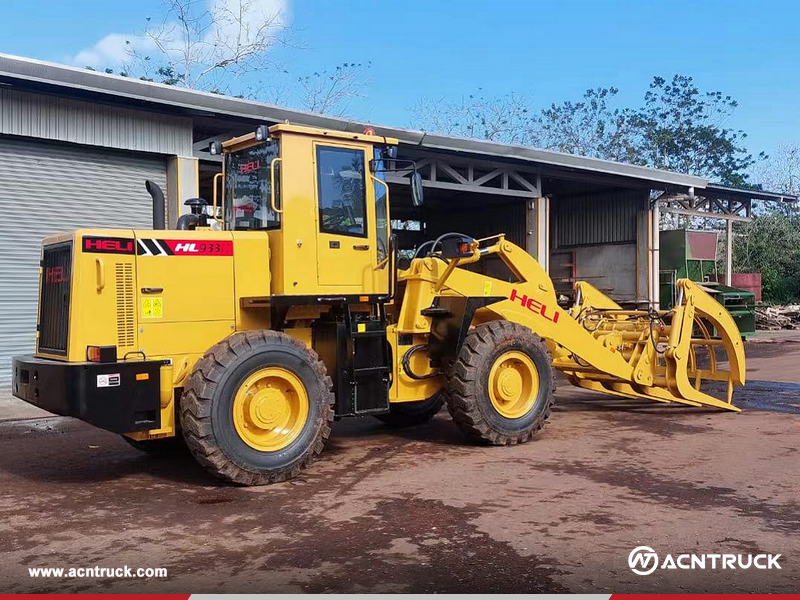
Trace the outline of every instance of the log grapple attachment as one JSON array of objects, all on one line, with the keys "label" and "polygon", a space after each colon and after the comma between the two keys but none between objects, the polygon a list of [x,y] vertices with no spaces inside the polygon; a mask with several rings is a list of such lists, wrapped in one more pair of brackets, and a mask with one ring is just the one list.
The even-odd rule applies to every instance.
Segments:
[{"label": "log grapple attachment", "polygon": [[[415,287],[431,286],[439,304],[448,304],[449,297],[483,298],[471,319],[472,326],[498,319],[524,325],[544,340],[553,358],[552,367],[564,373],[572,384],[586,389],[623,397],[739,411],[732,401],[734,387],[745,383],[745,361],[743,343],[736,325],[729,313],[698,284],[686,279],[678,280],[679,297],[675,307],[669,311],[649,310],[626,310],[590,284],[582,281],[575,284],[576,302],[567,312],[559,307],[552,280],[533,257],[501,236],[474,241],[456,257],[433,256],[415,261],[404,276],[412,295],[424,297]],[[512,282],[491,278],[464,267],[489,255],[498,255],[513,274]],[[723,397],[714,397],[710,392],[724,387]]]}]

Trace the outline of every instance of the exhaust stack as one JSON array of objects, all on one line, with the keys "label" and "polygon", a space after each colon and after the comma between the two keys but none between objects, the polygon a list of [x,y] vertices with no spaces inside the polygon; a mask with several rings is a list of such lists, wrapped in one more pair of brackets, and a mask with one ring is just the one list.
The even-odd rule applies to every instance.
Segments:
[{"label": "exhaust stack", "polygon": [[162,189],[154,182],[150,180],[146,180],[145,185],[147,192],[151,195],[153,203],[153,230],[162,230],[166,229],[165,220],[165,201]]}]

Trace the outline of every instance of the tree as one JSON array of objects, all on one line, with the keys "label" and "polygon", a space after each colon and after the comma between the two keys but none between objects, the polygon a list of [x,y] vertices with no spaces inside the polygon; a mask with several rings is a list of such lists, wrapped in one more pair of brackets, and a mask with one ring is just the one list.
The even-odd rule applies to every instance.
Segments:
[{"label": "tree", "polygon": [[772,303],[790,303],[800,301],[800,216],[796,213],[790,217],[775,209],[756,217],[752,222],[734,223],[735,242],[733,267],[735,271],[761,273],[763,299]]},{"label": "tree", "polygon": [[639,139],[631,109],[611,108],[608,103],[618,92],[617,87],[588,89],[580,101],[566,101],[559,104],[554,103],[549,107],[541,111],[537,122],[538,138],[542,147],[562,152],[637,164],[643,163],[639,150]]},{"label": "tree", "polygon": [[736,101],[720,92],[700,92],[690,76],[676,75],[670,81],[655,76],[639,107],[614,107],[612,103],[619,91],[613,87],[588,89],[580,100],[557,103],[537,112],[523,96],[512,94],[495,98],[472,94],[462,101],[423,99],[412,111],[413,124],[424,130],[512,143],[521,143],[554,150],[705,176],[719,183],[736,186],[748,185],[748,171],[757,161],[744,148],[745,133],[725,127],[737,105]]},{"label": "tree", "polygon": [[498,98],[488,98],[482,94],[482,89],[478,87],[478,93],[463,97],[453,102],[443,98],[436,99],[422,98],[412,110],[412,118],[415,126],[426,131],[512,144],[527,145],[535,145],[538,139],[535,133],[535,122],[534,111],[530,109],[528,101],[523,97],[512,93]]},{"label": "tree", "polygon": [[264,72],[275,66],[271,51],[274,47],[288,43],[288,30],[283,23],[280,11],[275,11],[271,3],[260,0],[214,0],[209,4],[204,0],[166,0],[166,12],[156,24],[149,17],[143,34],[127,42],[130,59],[124,70],[148,79],[155,78],[164,83],[208,91],[229,91],[235,88],[236,80],[250,74]]},{"label": "tree", "polygon": [[[744,146],[746,133],[724,127],[738,104],[734,99],[717,91],[702,94],[695,85],[691,77],[676,74],[670,82],[661,77],[655,77],[644,97],[644,105],[633,113],[631,117],[640,139],[639,160],[649,166],[707,177],[716,182],[737,187],[748,186],[748,169],[757,162]],[[762,152],[759,157],[766,158]]]},{"label": "tree", "polygon": [[[734,246],[734,269],[741,272],[761,272],[764,301],[775,303],[800,302],[800,209],[796,203],[765,203],[754,208],[755,218],[749,223],[734,223],[736,239]],[[800,147],[796,144],[787,144],[779,147],[777,151],[767,159],[759,163],[756,170],[756,178],[765,190],[794,195],[800,193]]]},{"label": "tree", "polygon": [[[144,32],[126,37],[127,59],[115,67],[118,75],[210,92],[261,100],[305,109],[319,113],[342,115],[348,110],[350,100],[364,96],[370,63],[345,62],[330,69],[298,76],[280,64],[274,52],[277,47],[299,48],[278,7],[282,4],[279,0],[164,0],[166,11],[158,20],[148,18]],[[115,73],[115,69],[105,68],[106,73]]]},{"label": "tree", "polygon": [[[766,159],[759,162],[755,171],[755,176],[762,188],[769,191],[792,195],[800,195],[800,144],[785,144],[778,147],[776,151]],[[798,215],[800,208],[797,203],[781,203],[776,209],[787,216]],[[765,208],[760,207],[759,213],[764,212]]]},{"label": "tree", "polygon": [[337,116],[342,116],[348,111],[348,100],[363,96],[363,90],[367,83],[365,73],[371,66],[371,62],[364,63],[344,63],[329,70],[318,71],[310,75],[302,76],[297,79],[300,89],[299,100],[302,107],[309,111],[321,114],[333,114]]}]

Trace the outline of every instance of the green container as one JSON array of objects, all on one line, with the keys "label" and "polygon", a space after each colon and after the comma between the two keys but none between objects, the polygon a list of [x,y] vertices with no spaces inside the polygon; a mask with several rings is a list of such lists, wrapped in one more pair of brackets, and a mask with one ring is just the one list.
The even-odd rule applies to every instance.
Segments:
[{"label": "green container", "polygon": [[702,284],[703,289],[710,293],[731,315],[736,323],[742,337],[748,337],[756,334],[756,326],[755,308],[756,302],[754,293],[715,282],[707,282]]},{"label": "green container", "polygon": [[659,234],[660,279],[660,304],[663,309],[670,309],[674,305],[676,297],[675,283],[678,279],[687,278],[693,281],[701,282],[717,279],[717,243],[718,233],[711,231],[695,231],[682,229],[662,231]]},{"label": "green container", "polygon": [[712,231],[670,230],[659,232],[660,278],[660,305],[662,309],[669,310],[674,306],[677,294],[676,283],[678,279],[686,278],[699,283],[721,304],[725,307],[734,319],[743,338],[755,334],[755,295],[751,292],[717,283],[717,233]]}]

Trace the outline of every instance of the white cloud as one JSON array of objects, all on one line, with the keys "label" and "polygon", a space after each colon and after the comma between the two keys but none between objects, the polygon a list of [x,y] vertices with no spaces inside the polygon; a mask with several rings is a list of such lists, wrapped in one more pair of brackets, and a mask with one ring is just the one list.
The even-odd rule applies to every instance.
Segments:
[{"label": "white cloud", "polygon": [[[224,39],[238,33],[238,24],[232,15],[238,15],[244,6],[243,21],[246,26],[251,25],[252,29],[247,30],[251,35],[255,35],[255,29],[267,19],[274,19],[274,26],[287,26],[289,19],[289,0],[208,0],[208,8],[210,12],[223,16],[218,21],[216,33],[211,27],[206,33],[206,40],[210,42],[212,37]],[[82,50],[66,61],[77,66],[90,66],[94,68],[118,68],[129,61],[131,47],[141,54],[156,53],[158,50],[153,40],[144,35],[132,33],[110,33],[88,48]],[[168,23],[164,26],[164,31],[179,30],[174,24]],[[167,43],[168,48],[180,42],[176,39],[173,43]]]},{"label": "white cloud", "polygon": [[75,66],[90,66],[96,68],[117,67],[129,60],[129,49],[131,45],[142,50],[147,50],[153,47],[152,41],[141,35],[112,33],[104,37],[91,47],[78,52],[70,61]]}]

